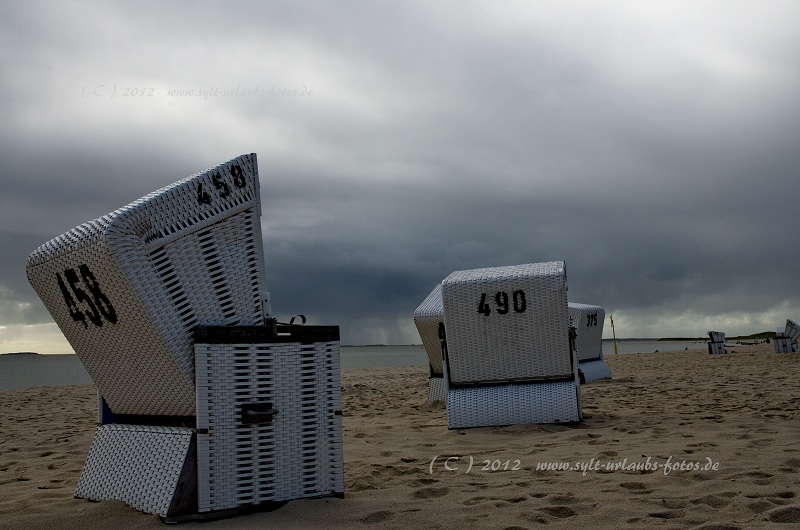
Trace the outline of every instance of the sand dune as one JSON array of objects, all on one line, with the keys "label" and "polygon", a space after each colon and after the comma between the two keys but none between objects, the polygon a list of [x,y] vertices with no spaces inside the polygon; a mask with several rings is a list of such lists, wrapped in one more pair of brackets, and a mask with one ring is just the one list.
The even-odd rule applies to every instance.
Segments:
[{"label": "sand dune", "polygon": [[[581,387],[584,421],[574,425],[529,425],[448,431],[444,405],[426,403],[426,368],[420,367],[344,370],[343,377],[345,499],[295,500],[277,510],[202,524],[202,529],[273,528],[464,528],[468,527],[517,528],[554,527],[641,528],[648,525],[669,528],[726,528],[797,527],[800,515],[800,354],[774,354],[770,345],[738,346],[728,355],[711,356],[703,350],[607,356],[615,378]],[[159,517],[138,512],[117,501],[91,502],[72,498],[92,438],[96,417],[93,385],[0,391],[0,519],[4,528],[102,529],[162,528]]]}]

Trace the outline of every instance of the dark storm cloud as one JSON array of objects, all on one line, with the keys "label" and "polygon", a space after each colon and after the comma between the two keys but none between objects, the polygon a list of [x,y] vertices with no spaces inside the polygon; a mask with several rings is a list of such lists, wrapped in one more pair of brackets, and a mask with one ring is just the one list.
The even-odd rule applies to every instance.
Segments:
[{"label": "dark storm cloud", "polygon": [[793,2],[591,3],[401,3],[230,3],[44,4],[29,2],[3,7],[0,99],[6,126],[0,131],[1,225],[0,325],[11,338],[14,325],[49,322],[24,275],[24,258],[42,242],[167,184],[242,153],[258,152],[261,175],[266,259],[274,309],[280,318],[303,312],[318,322],[341,324],[345,342],[416,342],[411,313],[436,283],[454,270],[548,260],[566,260],[572,301],[600,304],[613,313],[622,335],[700,335],[713,326],[734,334],[770,329],[800,312],[795,269],[800,253],[791,236],[800,188],[800,109],[795,103],[800,84],[800,37],[793,27],[799,7]]}]

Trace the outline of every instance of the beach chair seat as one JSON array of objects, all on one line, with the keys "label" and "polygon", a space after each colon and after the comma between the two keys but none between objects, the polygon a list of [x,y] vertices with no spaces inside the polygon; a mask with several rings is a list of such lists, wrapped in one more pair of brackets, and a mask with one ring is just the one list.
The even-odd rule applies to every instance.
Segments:
[{"label": "beach chair seat", "polygon": [[442,337],[444,330],[444,315],[441,291],[441,283],[438,283],[430,293],[416,309],[414,313],[414,322],[422,342],[423,347],[428,357],[429,376],[428,381],[428,402],[447,400],[444,379]]},{"label": "beach chair seat", "polygon": [[599,380],[612,378],[611,370],[603,357],[602,338],[605,315],[605,310],[602,306],[569,302],[568,306],[571,327],[575,329],[575,353],[578,360],[578,368],[582,383],[589,383]]},{"label": "beach chair seat", "polygon": [[790,353],[798,351],[798,337],[800,337],[800,326],[792,320],[787,319],[785,327],[776,329],[776,336],[773,342],[775,353]]},{"label": "beach chair seat", "polygon": [[531,423],[578,422],[581,418],[578,369],[571,345],[567,297],[566,269],[564,262],[540,263],[457,271],[449,275],[441,284],[446,336],[446,355],[443,369],[447,390],[448,428],[454,428]]},{"label": "beach chair seat", "polygon": [[708,350],[709,354],[723,354],[727,353],[725,349],[725,333],[716,331],[708,331],[709,340],[708,345]]}]

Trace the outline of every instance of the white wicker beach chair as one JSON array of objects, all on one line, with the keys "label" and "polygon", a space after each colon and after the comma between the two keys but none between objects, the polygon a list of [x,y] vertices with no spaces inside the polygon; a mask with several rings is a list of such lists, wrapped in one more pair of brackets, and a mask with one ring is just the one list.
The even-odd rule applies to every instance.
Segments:
[{"label": "white wicker beach chair", "polygon": [[414,313],[414,322],[421,339],[429,361],[428,400],[430,402],[447,400],[443,372],[443,351],[442,342],[444,327],[444,315],[442,303],[441,284],[439,282],[421,304],[417,308]]},{"label": "white wicker beach chair", "polygon": [[446,334],[446,353],[444,372],[447,388],[448,428],[454,428],[531,423],[575,422],[581,420],[581,412],[577,360],[572,352],[567,301],[566,269],[563,261],[457,271],[442,281],[442,296]]},{"label": "white wicker beach chair", "polygon": [[229,516],[248,510],[290,500],[344,495],[338,326],[250,326],[198,327],[195,332],[197,398],[196,425],[163,425],[112,423],[98,427],[75,493],[76,497],[94,500],[120,500],[141,511],[159,515],[167,522]]},{"label": "white wicker beach chair", "polygon": [[713,331],[708,331],[709,340],[708,345],[708,350],[709,354],[723,354],[727,353],[725,349],[725,333],[721,332]]},{"label": "white wicker beach chair", "polygon": [[193,329],[199,325],[262,325],[269,312],[260,222],[260,198],[256,155],[251,153],[165,187],[98,219],[86,223],[42,245],[28,259],[27,270],[29,281],[74,349],[114,414],[134,415],[194,416],[195,408]]},{"label": "white wicker beach chair", "polygon": [[338,328],[279,325],[271,320],[260,225],[260,198],[256,155],[251,153],[165,187],[101,218],[82,225],[40,247],[28,258],[28,278],[90,374],[102,395],[100,421],[75,496],[95,500],[116,499],[169,520],[235,513],[239,506],[342,493],[341,420]]},{"label": "white wicker beach chair", "polygon": [[575,348],[578,361],[578,367],[582,383],[590,383],[602,379],[612,379],[611,371],[603,356],[602,339],[605,311],[601,306],[569,302],[568,307],[571,325],[575,330]]},{"label": "white wicker beach chair", "polygon": [[775,353],[790,353],[798,351],[798,337],[800,337],[800,326],[792,320],[787,319],[785,327],[777,329],[776,337],[773,342]]}]

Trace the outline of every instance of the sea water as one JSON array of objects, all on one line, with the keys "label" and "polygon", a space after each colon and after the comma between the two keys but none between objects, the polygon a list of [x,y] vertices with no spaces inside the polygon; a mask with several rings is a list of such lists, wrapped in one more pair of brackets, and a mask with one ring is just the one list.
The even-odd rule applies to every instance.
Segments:
[{"label": "sea water", "polygon": [[[93,384],[92,380],[76,354],[57,355],[13,354],[11,355],[0,355],[0,390],[19,389],[46,386],[55,386]],[[423,365],[427,365],[427,355],[420,345],[408,346],[340,346],[340,365],[341,369]]]},{"label": "sea water", "polygon": [[[35,387],[92,384],[91,379],[76,355],[44,355],[16,354],[14,355],[0,355],[0,390],[30,388]],[[340,351],[340,365],[342,369],[391,367],[396,366],[426,366],[428,362],[426,353],[420,345],[375,345],[373,346],[341,346]],[[617,341],[617,353],[622,354],[631,354],[707,348],[704,342],[674,342],[644,340],[640,341]],[[603,340],[604,356],[614,355],[614,345],[612,340]]]},{"label": "sea water", "polygon": [[[661,341],[650,339],[633,340],[627,339],[616,341],[617,351],[620,354],[629,354],[646,353],[700,349],[707,349],[707,342],[703,341]],[[602,339],[602,346],[605,357],[616,352],[613,339]]]}]

